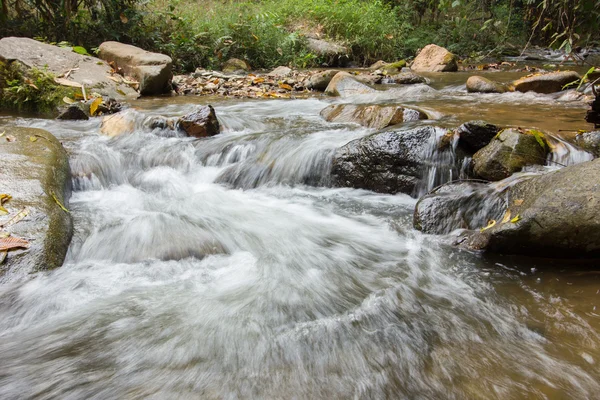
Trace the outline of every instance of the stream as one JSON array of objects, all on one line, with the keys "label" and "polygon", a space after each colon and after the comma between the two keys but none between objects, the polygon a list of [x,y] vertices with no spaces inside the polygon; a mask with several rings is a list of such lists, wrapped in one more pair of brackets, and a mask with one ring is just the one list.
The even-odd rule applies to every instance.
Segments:
[{"label": "stream", "polygon": [[[600,273],[579,262],[465,253],[449,247],[446,238],[422,234],[411,227],[416,199],[403,194],[385,195],[357,189],[327,187],[334,149],[375,131],[354,125],[324,122],[318,112],[333,102],[399,103],[426,111],[433,119],[409,123],[451,127],[476,118],[504,126],[535,128],[562,138],[585,126],[583,119],[587,105],[568,92],[549,96],[529,93],[467,94],[464,84],[470,73],[430,74],[431,85],[393,86],[385,91],[350,99],[248,100],[189,97],[142,99],[132,105],[143,115],[181,116],[193,110],[195,104],[213,104],[223,128],[221,135],[200,140],[157,129],[114,138],[99,135],[100,120],[68,122],[20,117],[0,117],[0,126],[21,125],[46,129],[59,138],[70,153],[74,191],[69,205],[75,221],[75,234],[64,265],[57,270],[19,276],[5,276],[0,286],[0,399],[346,399],[585,399],[597,397],[600,390],[600,310],[595,310],[600,290]],[[570,164],[591,159],[562,141],[561,153],[553,155],[555,162]],[[512,80],[514,73],[492,73],[495,80]]]}]

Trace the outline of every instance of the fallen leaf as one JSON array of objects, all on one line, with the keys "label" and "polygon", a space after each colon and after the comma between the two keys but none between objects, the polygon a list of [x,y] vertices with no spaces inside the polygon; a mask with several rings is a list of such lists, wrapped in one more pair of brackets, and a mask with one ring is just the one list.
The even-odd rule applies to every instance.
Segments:
[{"label": "fallen leaf", "polygon": [[0,265],[4,262],[7,256],[7,251],[4,251],[0,252]]},{"label": "fallen leaf", "polygon": [[523,204],[523,199],[517,199],[514,201],[514,205],[519,206]]},{"label": "fallen leaf", "polygon": [[50,193],[51,196],[54,200],[59,206],[62,210],[68,213],[70,212],[60,201],[57,197],[53,192],[50,192]]},{"label": "fallen leaf", "polygon": [[279,86],[280,88],[290,91],[294,90],[293,89],[290,85],[284,83],[280,83]]},{"label": "fallen leaf", "polygon": [[4,131],[0,133],[0,137],[5,136],[3,135],[7,132],[5,131]]},{"label": "fallen leaf", "polygon": [[68,104],[73,104],[77,101],[65,96],[64,98],[63,96],[63,101]]},{"label": "fallen leaf", "polygon": [[120,15],[120,19],[123,24],[126,24],[128,21],[128,19],[124,13],[121,13]]},{"label": "fallen leaf", "polygon": [[518,213],[515,217],[510,220],[511,223],[516,223],[521,220],[521,218],[519,214]]},{"label": "fallen leaf", "polygon": [[34,136],[30,136],[30,138],[29,138],[31,142],[35,142],[39,139],[38,138]]},{"label": "fallen leaf", "polygon": [[58,84],[64,86],[80,88],[81,86],[81,84],[74,81],[71,81],[67,79],[61,78],[54,78],[54,81]]},{"label": "fallen leaf", "polygon": [[103,101],[101,97],[97,97],[90,105],[90,114],[93,116],[95,116],[97,112],[98,108],[102,103],[102,101]]},{"label": "fallen leaf", "polygon": [[495,226],[496,224],[496,220],[491,220],[487,223],[489,224],[485,227],[480,229],[481,232],[485,232],[484,231],[489,229]]},{"label": "fallen leaf", "polygon": [[11,135],[7,135],[6,137],[6,141],[9,142],[14,142],[16,141],[16,137]]},{"label": "fallen leaf", "polygon": [[117,83],[121,83],[122,81],[122,79],[117,77],[121,77],[118,75],[115,76],[111,75],[107,75],[107,79],[108,78],[112,80]]},{"label": "fallen leaf", "polygon": [[29,248],[29,242],[26,240],[21,238],[13,237],[8,237],[4,238],[0,238],[0,251],[7,251],[20,248]]},{"label": "fallen leaf", "polygon": [[26,207],[22,209],[22,210],[9,220],[3,224],[0,225],[1,228],[3,228],[11,226],[19,222],[23,219],[28,215],[29,215],[29,208]]},{"label": "fallen leaf", "polygon": [[503,224],[509,222],[511,218],[511,211],[508,209],[505,214],[501,222]]}]

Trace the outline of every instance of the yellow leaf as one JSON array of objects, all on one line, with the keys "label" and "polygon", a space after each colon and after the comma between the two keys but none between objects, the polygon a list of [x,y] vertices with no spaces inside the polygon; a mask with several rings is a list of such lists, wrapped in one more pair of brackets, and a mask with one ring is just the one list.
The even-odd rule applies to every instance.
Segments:
[{"label": "yellow leaf", "polygon": [[0,137],[4,136],[4,135],[6,132],[7,131],[3,131],[0,133]]},{"label": "yellow leaf", "polygon": [[[17,214],[8,221],[0,225],[0,228],[5,228],[15,224],[19,222],[26,217],[29,213],[29,208],[25,207]],[[1,234],[0,237],[2,237]]]},{"label": "yellow leaf", "polygon": [[102,99],[101,97],[97,97],[90,105],[90,115],[95,116],[97,112],[98,108],[102,103]]},{"label": "yellow leaf", "polygon": [[70,212],[60,201],[57,197],[53,192],[50,192],[50,194],[54,200],[59,206],[62,210],[68,213]]},{"label": "yellow leaf", "polygon": [[263,78],[257,78],[255,79],[254,79],[253,83],[258,84],[262,83],[266,80]]},{"label": "yellow leaf", "polygon": [[38,138],[34,136],[30,136],[30,138],[29,138],[31,142],[35,142],[39,139]]},{"label": "yellow leaf", "polygon": [[259,40],[258,36],[257,36],[254,34],[252,34],[252,36],[257,42]]},{"label": "yellow leaf", "polygon": [[521,218],[519,214],[518,213],[515,217],[510,220],[511,223],[516,223],[521,220]]},{"label": "yellow leaf", "polygon": [[523,199],[517,199],[514,201],[514,205],[517,206],[518,206],[522,205],[523,201]]},{"label": "yellow leaf", "polygon": [[489,229],[495,226],[496,224],[496,220],[491,220],[487,223],[489,224],[485,227],[480,229],[481,232],[485,232],[484,231]]},{"label": "yellow leaf", "polygon": [[290,85],[282,83],[280,83],[279,86],[280,88],[290,91],[294,90],[293,89]]},{"label": "yellow leaf", "polygon": [[509,210],[507,210],[501,222],[502,224],[509,222],[511,218],[511,211]]}]

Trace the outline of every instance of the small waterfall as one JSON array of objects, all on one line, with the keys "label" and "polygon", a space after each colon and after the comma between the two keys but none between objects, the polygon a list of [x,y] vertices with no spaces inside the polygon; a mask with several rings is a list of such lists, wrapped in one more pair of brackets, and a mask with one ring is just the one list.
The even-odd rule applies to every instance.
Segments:
[{"label": "small waterfall", "polygon": [[547,158],[547,163],[551,166],[568,166],[592,160],[594,155],[577,147],[559,137],[551,135],[546,135],[547,139],[551,147],[551,151]]}]

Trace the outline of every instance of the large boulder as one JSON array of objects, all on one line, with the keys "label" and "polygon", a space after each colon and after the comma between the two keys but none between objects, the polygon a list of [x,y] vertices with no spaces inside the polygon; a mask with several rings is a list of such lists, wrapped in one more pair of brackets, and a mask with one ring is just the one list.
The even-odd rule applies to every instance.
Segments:
[{"label": "large boulder", "polygon": [[115,114],[103,117],[101,124],[100,131],[101,134],[111,137],[115,137],[134,132],[136,127],[136,121],[140,119],[139,115],[136,111],[129,109]]},{"label": "large boulder", "polygon": [[341,71],[333,70],[328,70],[326,71],[318,72],[310,76],[305,82],[305,87],[312,90],[325,91],[327,87],[335,75]]},{"label": "large boulder", "polygon": [[374,93],[376,90],[358,81],[350,74],[346,72],[338,72],[331,80],[325,91],[327,95],[345,97],[362,94]]},{"label": "large boulder", "polygon": [[203,106],[198,106],[196,110],[180,118],[177,126],[189,136],[200,138],[217,135],[220,131],[220,127],[214,108],[209,105],[201,105]]},{"label": "large boulder", "polygon": [[0,61],[7,62],[17,62],[29,69],[34,68],[47,71],[58,77],[62,77],[61,84],[72,86],[79,86],[84,85],[88,93],[93,91],[106,96],[120,100],[130,98],[136,98],[140,95],[121,79],[113,76],[111,66],[97,58],[78,54],[70,50],[39,42],[33,39],[16,37],[5,37],[0,40]]},{"label": "large boulder", "polygon": [[466,84],[466,88],[469,93],[503,93],[508,90],[502,85],[498,83],[494,82],[489,79],[479,76],[472,76],[468,78]]},{"label": "large boulder", "polygon": [[139,90],[142,95],[154,95],[171,92],[171,81],[173,76],[172,69],[172,61],[170,57],[162,54],[149,52],[134,46],[112,41],[102,43],[99,47],[99,57],[108,62],[112,62],[126,74],[132,77],[139,82]]},{"label": "large boulder", "polygon": [[523,167],[530,165],[544,165],[548,151],[548,145],[542,133],[538,131],[532,130],[523,131],[515,129],[505,129],[498,134],[489,144],[473,155],[473,163],[474,173],[481,178],[493,181],[501,180],[516,172],[521,171]]},{"label": "large boulder", "polygon": [[505,217],[491,228],[474,232],[461,239],[461,246],[473,250],[489,250],[495,252],[510,254],[523,254],[544,257],[600,257],[600,175],[600,160],[594,160],[565,168],[520,182],[508,189]]},{"label": "large boulder", "polygon": [[591,153],[596,157],[600,157],[600,131],[593,131],[589,132],[584,132],[577,135],[575,140],[578,145],[585,150]]},{"label": "large boulder", "polygon": [[452,72],[458,70],[457,57],[455,55],[444,48],[433,44],[431,44],[424,47],[419,53],[411,65],[411,69],[418,72]]},{"label": "large boulder", "polygon": [[488,221],[501,218],[506,205],[502,194],[486,184],[469,182],[443,185],[433,192],[421,197],[415,207],[413,222],[415,228],[425,233],[434,234],[447,234],[457,229],[478,229],[486,226]]},{"label": "large boulder", "polygon": [[40,129],[17,127],[4,127],[5,135],[0,142],[0,158],[2,162],[2,179],[0,179],[0,193],[10,194],[13,198],[2,205],[10,214],[0,216],[0,231],[7,233],[16,238],[23,238],[29,242],[29,249],[9,251],[5,261],[0,270],[0,282],[20,279],[37,270],[51,269],[61,266],[66,255],[72,234],[72,215],[67,211],[71,190],[71,175],[67,153],[59,141],[50,133]]},{"label": "large boulder", "polygon": [[322,110],[320,114],[324,119],[331,122],[356,123],[369,128],[382,129],[389,126],[409,121],[414,121],[422,119],[427,119],[427,115],[420,111],[395,105],[338,104],[331,105]]},{"label": "large boulder", "polygon": [[558,92],[564,89],[566,85],[571,84],[582,78],[577,72],[571,71],[561,71],[559,72],[554,72],[542,74],[538,74],[527,76],[513,82],[514,90],[521,92],[525,92],[532,91],[545,94]]},{"label": "large boulder", "polygon": [[224,63],[222,67],[223,72],[230,73],[247,72],[251,70],[251,66],[245,61],[240,59],[235,58],[231,58]]},{"label": "large boulder", "polygon": [[470,121],[463,124],[456,129],[459,136],[459,145],[468,152],[474,153],[486,146],[496,137],[500,130],[500,128],[495,125],[479,120],[474,121]]},{"label": "large boulder", "polygon": [[425,156],[436,136],[436,127],[425,126],[405,131],[388,131],[367,136],[350,142],[337,150],[333,159],[331,176],[333,185],[340,187],[350,187],[370,190],[382,193],[402,193],[413,194],[423,175],[426,161]]}]

